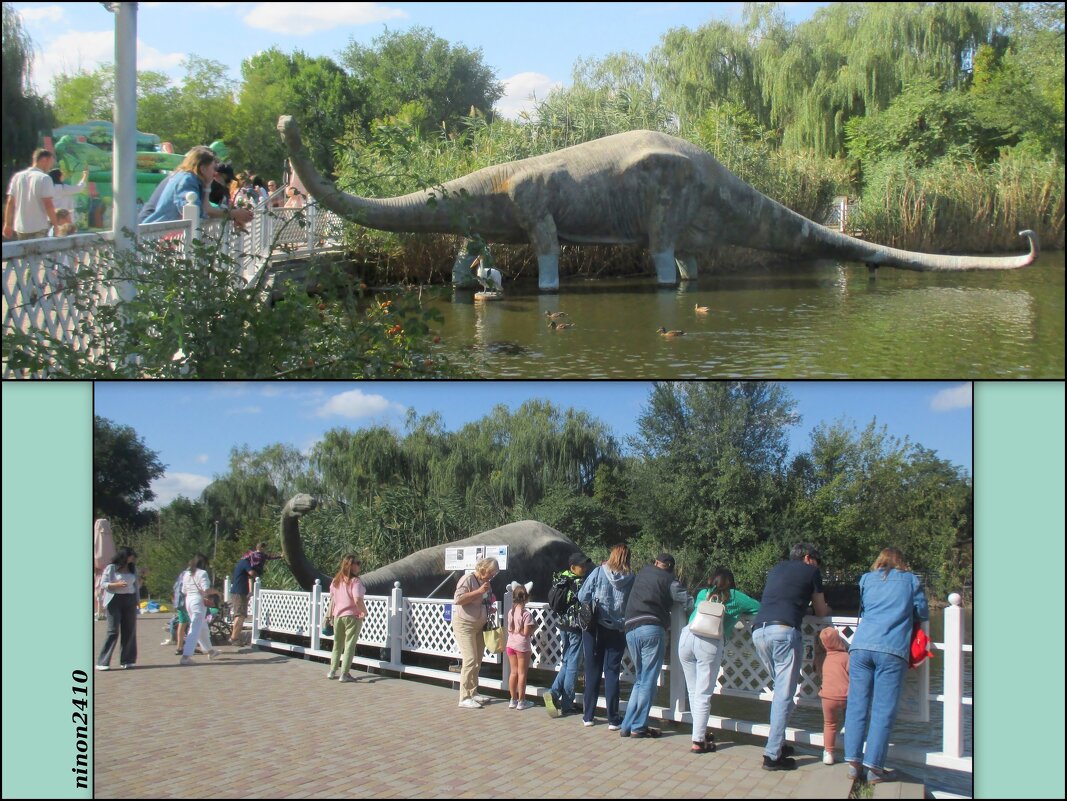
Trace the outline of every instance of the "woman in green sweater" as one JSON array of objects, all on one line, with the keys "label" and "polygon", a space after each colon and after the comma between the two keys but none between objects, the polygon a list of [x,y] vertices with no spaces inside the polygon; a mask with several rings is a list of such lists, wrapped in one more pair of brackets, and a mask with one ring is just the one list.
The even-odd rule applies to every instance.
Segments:
[{"label": "woman in green sweater", "polygon": [[[760,603],[736,589],[732,571],[719,567],[710,579],[708,587],[700,590],[696,597],[694,611],[679,636],[679,655],[687,686],[693,727],[691,753],[700,754],[715,750],[714,736],[706,729],[710,713],[710,704],[725,650],[725,641],[729,639],[740,614],[757,614]],[[724,639],[706,637],[690,631],[690,626],[697,614],[697,608],[701,602],[710,599],[724,604],[723,627]]]}]

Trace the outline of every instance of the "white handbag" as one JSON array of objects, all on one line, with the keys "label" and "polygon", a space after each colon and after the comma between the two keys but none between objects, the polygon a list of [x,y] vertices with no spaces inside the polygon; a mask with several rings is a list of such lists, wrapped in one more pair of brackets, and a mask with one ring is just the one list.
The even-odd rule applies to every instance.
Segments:
[{"label": "white handbag", "polygon": [[724,623],[725,607],[722,603],[712,600],[704,600],[697,606],[697,613],[689,627],[690,632],[707,638],[718,639],[724,639]]}]

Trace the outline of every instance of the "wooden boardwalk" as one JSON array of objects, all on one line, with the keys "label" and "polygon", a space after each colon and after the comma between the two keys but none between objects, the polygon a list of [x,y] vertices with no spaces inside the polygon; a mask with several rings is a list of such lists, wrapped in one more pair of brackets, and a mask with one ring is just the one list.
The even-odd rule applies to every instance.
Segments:
[{"label": "wooden boardwalk", "polygon": [[[625,739],[610,731],[600,717],[594,727],[583,727],[580,716],[550,719],[541,706],[520,712],[508,709],[504,698],[480,710],[457,709],[458,691],[442,684],[356,672],[357,682],[344,684],[325,679],[326,664],[251,648],[224,647],[217,661],[198,655],[194,666],[180,666],[171,646],[160,646],[167,615],[148,615],[138,619],[138,663],[135,669],[94,672],[94,796],[99,798],[362,797],[387,798],[847,798],[851,788],[844,765],[823,766],[820,751],[798,749],[796,771],[762,771],[762,743],[756,738],[719,732],[717,753],[691,756],[688,726],[664,725],[661,739]],[[900,784],[879,786],[876,797],[921,797],[921,785]],[[97,649],[107,624],[95,623]]]}]

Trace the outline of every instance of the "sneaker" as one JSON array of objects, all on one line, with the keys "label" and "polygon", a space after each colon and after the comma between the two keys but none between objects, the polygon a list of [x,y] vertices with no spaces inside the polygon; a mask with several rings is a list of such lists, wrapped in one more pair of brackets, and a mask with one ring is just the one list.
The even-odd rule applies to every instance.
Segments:
[{"label": "sneaker", "polygon": [[222,655],[222,652],[216,648],[212,648],[208,653],[209,659],[214,660]]},{"label": "sneaker", "polygon": [[867,784],[872,785],[895,780],[895,775],[893,772],[885,770],[880,770],[873,768],[868,768],[867,777]]},{"label": "sneaker", "polygon": [[769,771],[788,770],[792,770],[796,768],[796,764],[795,759],[781,755],[777,760],[773,760],[764,755],[762,768]]},{"label": "sneaker", "polygon": [[782,747],[780,754],[780,757],[792,757],[796,754],[793,746],[785,743]]},{"label": "sneaker", "polygon": [[553,718],[557,718],[561,715],[560,711],[557,707],[555,699],[551,691],[549,691],[543,694],[543,700],[545,704],[546,711],[549,716]]},{"label": "sneaker", "polygon": [[99,671],[106,671],[110,670],[110,666],[108,665],[97,665],[96,664],[95,669]]},{"label": "sneaker", "polygon": [[468,698],[459,702],[458,707],[468,709],[483,709],[482,705],[477,702],[474,698]]},{"label": "sneaker", "polygon": [[849,762],[848,774],[848,778],[855,781],[863,778],[863,769],[861,764],[857,762]]},{"label": "sneaker", "polygon": [[583,720],[583,726],[587,727],[591,727],[595,725],[595,721],[591,720],[585,721],[587,720]]},{"label": "sneaker", "polygon": [[608,726],[608,731],[621,731],[621,724],[610,723]]},{"label": "sneaker", "polygon": [[135,665],[132,663],[124,663],[120,665],[120,668],[124,670],[134,668]]},{"label": "sneaker", "polygon": [[194,660],[189,656],[183,656],[180,660],[180,665],[191,665],[195,664]]},{"label": "sneaker", "polygon": [[330,669],[326,675],[327,679],[336,679],[338,676],[338,671],[335,669]]},{"label": "sneaker", "polygon": [[346,672],[340,675],[339,680],[341,682],[355,682],[356,680],[350,673]]},{"label": "sneaker", "polygon": [[169,638],[159,643],[162,645],[160,646],[165,646],[173,644],[175,642],[171,639]]},{"label": "sneaker", "polygon": [[510,699],[509,701],[508,708],[511,709],[515,709],[517,706],[518,702],[514,699]]},{"label": "sneaker", "polygon": [[822,760],[824,765],[833,765],[835,762],[834,753],[828,750],[824,750],[823,756]]},{"label": "sneaker", "polygon": [[532,701],[524,700],[517,703],[515,709],[519,711],[532,708],[536,705]]},{"label": "sneaker", "polygon": [[661,734],[660,730],[650,727],[649,728],[637,730],[633,730],[630,734],[631,737],[636,738],[659,738]]},{"label": "sneaker", "polygon": [[481,705],[485,705],[496,699],[491,697],[479,694],[477,694],[472,698]]}]

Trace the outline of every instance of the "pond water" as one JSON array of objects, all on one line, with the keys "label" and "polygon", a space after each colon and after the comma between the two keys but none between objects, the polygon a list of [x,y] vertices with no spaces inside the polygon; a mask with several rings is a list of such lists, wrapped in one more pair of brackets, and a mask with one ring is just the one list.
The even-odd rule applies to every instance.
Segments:
[{"label": "pond water", "polygon": [[[444,288],[423,292],[423,301],[440,310],[445,320],[435,327],[445,352],[487,378],[683,378],[712,377],[827,378],[1064,378],[1064,254],[1044,254],[1034,266],[1022,270],[939,274],[881,268],[872,279],[864,265],[826,262],[729,276],[708,276],[670,288],[659,288],[651,275],[625,279],[578,279],[563,281],[559,293],[539,293],[534,281],[506,284],[504,300],[476,303],[473,291]],[[564,311],[574,328],[555,331],[547,326],[546,312]],[[656,333],[659,326],[686,331],[684,335],[668,339]],[[707,314],[696,314],[695,305],[709,307]]]}]

